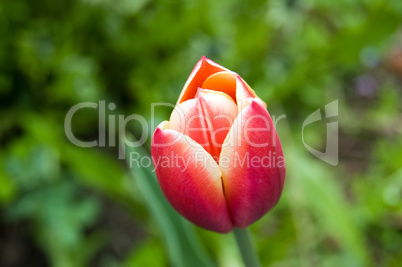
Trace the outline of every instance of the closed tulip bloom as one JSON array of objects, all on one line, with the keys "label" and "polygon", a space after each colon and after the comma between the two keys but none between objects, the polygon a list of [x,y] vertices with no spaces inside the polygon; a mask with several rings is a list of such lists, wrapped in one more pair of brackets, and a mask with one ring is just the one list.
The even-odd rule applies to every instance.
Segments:
[{"label": "closed tulip bloom", "polygon": [[171,115],[169,121],[162,122],[155,130],[152,141],[151,150],[156,173],[161,189],[172,206],[183,216],[195,224],[206,229],[222,233],[230,232],[234,227],[245,228],[260,218],[272,208],[279,200],[285,180],[285,165],[281,145],[271,118],[264,103],[239,75],[215,63],[203,56],[190,75],[181,93],[176,106]]}]

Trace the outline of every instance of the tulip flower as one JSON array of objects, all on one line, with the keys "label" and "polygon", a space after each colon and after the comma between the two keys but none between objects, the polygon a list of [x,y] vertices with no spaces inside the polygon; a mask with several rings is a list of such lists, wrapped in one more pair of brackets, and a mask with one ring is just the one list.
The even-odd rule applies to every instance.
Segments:
[{"label": "tulip flower", "polygon": [[154,132],[151,148],[152,156],[158,181],[163,192],[170,204],[183,216],[195,224],[206,229],[222,233],[230,232],[234,228],[245,228],[260,218],[271,209],[279,200],[285,180],[285,165],[281,145],[272,121],[265,104],[239,75],[217,64],[209,59],[202,57],[187,80],[169,120],[161,123]]}]

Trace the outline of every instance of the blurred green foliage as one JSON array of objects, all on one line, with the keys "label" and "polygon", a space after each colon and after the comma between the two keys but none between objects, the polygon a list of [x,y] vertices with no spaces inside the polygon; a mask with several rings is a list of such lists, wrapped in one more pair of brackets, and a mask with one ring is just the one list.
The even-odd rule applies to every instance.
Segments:
[{"label": "blurred green foliage", "polygon": [[[165,102],[174,104],[194,64],[204,55],[241,75],[267,104],[272,116],[287,115],[277,125],[287,162],[287,180],[282,198],[274,209],[251,227],[263,266],[398,266],[402,259],[402,37],[401,30],[402,4],[400,0],[321,1],[317,0],[221,1],[79,0],[39,1],[2,0],[0,7],[0,266],[162,266],[177,265],[172,253],[183,253],[178,249],[169,247],[169,236],[153,207],[144,188],[141,171],[134,171],[132,178],[124,161],[118,159],[118,145],[110,146],[108,133],[106,147],[83,148],[72,145],[64,132],[64,120],[69,108],[81,102],[116,103],[116,110],[107,109],[106,115],[139,114],[151,122],[151,103]],[[335,100],[339,103],[339,162],[335,168],[316,158],[304,148],[301,137],[302,124],[309,114]],[[197,228],[195,234],[189,225],[188,247],[206,259],[199,265],[208,265],[209,258],[219,266],[242,266],[232,235],[220,235]],[[100,124],[97,109],[83,109],[73,116],[73,134],[82,140],[94,140],[109,126],[109,120]],[[317,149],[324,149],[326,134],[324,122],[306,127],[304,134],[306,142]],[[168,119],[171,109],[156,109],[156,122]],[[127,127],[137,138],[141,138],[143,128],[133,123]],[[148,137],[154,130],[150,124]],[[145,146],[149,149],[149,137]]]}]

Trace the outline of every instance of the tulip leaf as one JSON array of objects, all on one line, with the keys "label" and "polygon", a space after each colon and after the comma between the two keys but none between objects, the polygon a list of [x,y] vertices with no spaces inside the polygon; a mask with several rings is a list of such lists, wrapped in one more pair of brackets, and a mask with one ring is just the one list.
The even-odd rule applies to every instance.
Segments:
[{"label": "tulip leaf", "polygon": [[[288,181],[289,190],[296,194],[303,193],[309,203],[309,206],[313,214],[318,218],[318,222],[339,244],[345,251],[348,258],[348,265],[359,266],[367,266],[370,257],[364,244],[364,239],[357,222],[353,215],[353,210],[349,207],[345,198],[342,194],[342,192],[329,171],[320,162],[310,159],[304,155],[300,150],[294,148],[288,150],[287,164],[289,177],[293,177]],[[314,172],[310,171],[314,168]]]},{"label": "tulip leaf", "polygon": [[[168,253],[173,266],[183,267],[192,266],[215,266],[196,235],[194,226],[175,211],[167,201],[160,188],[153,170],[153,164],[147,164],[151,162],[151,156],[148,151],[141,147],[132,147],[128,145],[122,144],[125,145],[126,153],[126,160],[133,176],[135,184],[144,197],[145,203],[153,218],[154,222],[156,222],[161,230],[165,244],[166,249]],[[131,141],[135,138],[127,134]],[[145,163],[141,166],[140,162]],[[147,159],[142,161],[138,159]]]}]

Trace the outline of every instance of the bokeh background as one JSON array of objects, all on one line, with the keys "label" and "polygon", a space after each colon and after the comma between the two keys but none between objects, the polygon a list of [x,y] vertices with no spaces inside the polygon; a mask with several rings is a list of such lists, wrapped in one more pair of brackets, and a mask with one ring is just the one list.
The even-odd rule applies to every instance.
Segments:
[{"label": "bokeh background", "polygon": [[[402,0],[287,0],[251,1],[83,0],[37,1],[1,0],[0,5],[0,266],[191,266],[242,266],[233,236],[217,234],[194,227],[175,214],[161,197],[151,169],[128,168],[126,162],[118,159],[118,146],[110,145],[107,131],[105,147],[84,148],[75,146],[67,139],[64,129],[65,115],[71,107],[82,102],[115,104],[115,110],[106,109],[106,116],[138,114],[151,121],[151,103],[165,102],[174,104],[193,66],[203,55],[240,74],[266,103],[272,116],[287,115],[277,125],[287,163],[287,179],[281,200],[274,209],[251,227],[260,258],[264,266],[399,266],[402,257]],[[339,116],[328,121],[339,121],[339,165],[332,166],[313,156],[304,146],[302,140],[302,124],[309,114],[335,100],[339,103]],[[109,125],[109,120],[99,123],[98,110],[87,108],[75,113],[72,123],[74,135],[84,141],[95,140]],[[327,119],[306,126],[304,130],[305,142],[315,149],[325,151]],[[136,139],[140,138],[143,130],[140,124],[131,121],[126,127]],[[155,109],[156,121],[168,119],[171,109]],[[148,156],[150,137],[144,146],[135,150]]]}]

